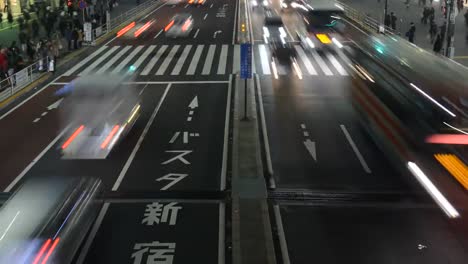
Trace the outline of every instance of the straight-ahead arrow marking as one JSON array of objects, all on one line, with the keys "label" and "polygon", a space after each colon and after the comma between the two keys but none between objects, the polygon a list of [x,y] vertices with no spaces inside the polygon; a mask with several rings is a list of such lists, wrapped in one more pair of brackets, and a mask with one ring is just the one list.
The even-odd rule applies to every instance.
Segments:
[{"label": "straight-ahead arrow marking", "polygon": [[196,95],[193,100],[191,102],[188,107],[192,109],[197,108],[198,106],[198,100]]},{"label": "straight-ahead arrow marking", "polygon": [[47,108],[49,111],[53,109],[58,108],[61,103],[62,102],[64,98],[62,98],[58,100],[52,104],[47,107]]},{"label": "straight-ahead arrow marking", "polygon": [[307,139],[307,140],[303,142],[306,148],[315,161],[317,161],[316,151],[316,147],[315,142],[314,142],[309,139]]}]

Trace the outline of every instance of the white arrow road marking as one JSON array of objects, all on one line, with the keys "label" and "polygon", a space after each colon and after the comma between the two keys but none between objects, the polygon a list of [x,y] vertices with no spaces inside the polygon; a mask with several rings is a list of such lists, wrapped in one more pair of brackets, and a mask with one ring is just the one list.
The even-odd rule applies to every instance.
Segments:
[{"label": "white arrow road marking", "polygon": [[316,151],[316,147],[315,142],[314,142],[309,139],[307,139],[307,140],[303,142],[306,148],[315,161],[317,161]]},{"label": "white arrow road marking", "polygon": [[197,108],[198,106],[198,99],[196,95],[193,100],[191,102],[188,107],[192,109]]},{"label": "white arrow road marking", "polygon": [[48,110],[50,111],[50,110],[58,108],[61,103],[62,102],[64,98],[62,98],[58,100],[47,107]]}]

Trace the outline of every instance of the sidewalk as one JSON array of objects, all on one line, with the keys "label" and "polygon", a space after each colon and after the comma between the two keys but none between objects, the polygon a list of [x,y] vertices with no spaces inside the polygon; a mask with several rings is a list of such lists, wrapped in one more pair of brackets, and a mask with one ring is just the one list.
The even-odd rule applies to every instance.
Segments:
[{"label": "sidewalk", "polygon": [[[397,31],[404,37],[410,26],[411,21],[415,23],[416,27],[415,39],[414,43],[423,48],[432,51],[434,45],[430,43],[429,34],[429,22],[426,26],[420,22],[423,10],[423,6],[418,6],[418,0],[410,0],[410,5],[408,9],[405,4],[405,0],[388,0],[388,13],[394,12],[398,19],[396,27]],[[468,43],[466,40],[466,30],[464,14],[468,7],[466,4],[464,8],[456,17],[455,26],[455,60],[458,62],[468,66]],[[385,0],[340,0],[344,3],[357,10],[360,10],[376,20],[383,22]],[[440,2],[433,1],[433,6],[435,10],[435,21],[438,26],[442,25],[444,21],[441,9]],[[430,1],[426,0],[426,5],[430,7]]]},{"label": "sidewalk", "polygon": [[[19,44],[18,38],[19,30],[17,22],[17,17],[14,18],[14,22],[10,25],[6,20],[5,14],[0,29],[0,46],[4,47],[9,46],[13,41],[17,41]],[[137,6],[137,0],[118,0],[119,6],[112,8],[111,15],[111,19],[112,19],[128,11]],[[41,32],[40,36],[44,36],[45,32],[42,26],[40,28]],[[140,4],[141,4],[149,0],[140,0]],[[30,23],[35,19],[35,15],[29,22]],[[81,17],[81,15],[78,16]]]}]

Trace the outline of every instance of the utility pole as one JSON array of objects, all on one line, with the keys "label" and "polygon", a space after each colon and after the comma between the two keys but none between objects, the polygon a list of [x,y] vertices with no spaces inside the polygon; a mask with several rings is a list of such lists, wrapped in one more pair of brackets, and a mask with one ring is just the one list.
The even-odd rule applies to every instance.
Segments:
[{"label": "utility pole", "polygon": [[455,17],[455,13],[454,4],[455,0],[447,0],[447,2],[446,6],[448,6],[448,10],[446,12],[446,29],[447,43],[445,52],[445,56],[453,59],[455,50],[454,45],[454,37]]},{"label": "utility pole", "polygon": [[384,13],[384,22],[386,18],[388,13],[388,0],[385,0]]}]

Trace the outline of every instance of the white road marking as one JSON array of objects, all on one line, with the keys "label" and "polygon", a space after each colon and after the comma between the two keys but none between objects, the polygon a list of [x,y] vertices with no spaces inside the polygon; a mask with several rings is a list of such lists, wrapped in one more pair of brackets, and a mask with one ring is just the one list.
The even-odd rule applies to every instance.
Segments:
[{"label": "white road marking", "polygon": [[344,76],[348,76],[348,74],[342,66],[332,54],[328,53],[327,52],[327,57],[340,74],[340,75]]},{"label": "white road marking", "polygon": [[173,47],[162,63],[160,67],[156,73],[156,75],[163,75],[170,63],[173,58],[176,54],[180,46],[181,45],[174,45]]},{"label": "white road marking", "polygon": [[[189,84],[193,83],[202,84],[224,83],[228,83],[227,79],[226,81],[144,81],[128,82],[124,82],[124,84],[133,84],[137,85],[150,84]],[[61,85],[68,84],[65,82],[55,82],[57,83],[52,83],[50,84],[57,85]]]},{"label": "white road marking", "polygon": [[106,202],[101,209],[97,218],[85,243],[77,261],[77,264],[82,264],[84,261],[97,233],[109,207],[110,203]]},{"label": "white road marking", "polygon": [[[198,96],[195,96],[192,100],[188,106],[188,108],[193,109],[198,107],[199,105],[198,100]],[[194,111],[189,111],[189,115],[192,115]]]},{"label": "white road marking", "polygon": [[308,131],[304,131],[303,133],[304,137],[309,137],[309,132]]},{"label": "white road marking", "polygon": [[222,45],[221,53],[220,56],[218,65],[217,74],[225,74],[226,68],[227,59],[228,51],[228,45]]},{"label": "white road marking", "polygon": [[156,39],[163,31],[163,29],[162,29],[155,35],[154,39]]},{"label": "white road marking", "polygon": [[282,221],[281,216],[280,209],[278,205],[274,205],[274,212],[277,226],[277,230],[280,246],[283,263],[284,264],[290,264],[289,254],[288,251],[286,239],[285,235]]},{"label": "white road marking", "polygon": [[35,123],[39,121],[40,119],[41,118],[37,118],[33,120],[33,123]]},{"label": "white road marking", "polygon": [[168,84],[159,102],[155,108],[148,122],[139,138],[139,139],[124,166],[117,179],[112,188],[112,191],[117,191],[120,185],[123,180],[125,175],[129,168],[146,135],[154,120],[161,106],[167,95],[168,91],[169,91],[172,84]]},{"label": "white road marking", "polygon": [[218,242],[218,264],[224,264],[225,262],[225,211],[225,205],[222,201],[219,205],[219,221]]},{"label": "white road marking", "polygon": [[132,53],[125,57],[125,59],[121,62],[120,62],[118,66],[113,69],[111,73],[114,74],[118,73],[134,58],[141,50],[144,46],[142,44],[134,49]]},{"label": "white road marking", "polygon": [[10,183],[4,191],[5,192],[10,192],[13,188],[26,174],[47,152],[63,135],[67,130],[69,128],[67,127],[58,135],[53,139],[51,143],[41,152],[40,152],[38,156],[36,156],[31,163],[29,163],[27,167]]},{"label": "white road marking", "polygon": [[208,15],[208,13],[206,14],[205,15],[203,19],[203,20],[207,20],[206,19]]},{"label": "white road marking", "polygon": [[187,4],[183,7],[186,8],[190,5],[188,4]]},{"label": "white road marking", "polygon": [[131,46],[127,46],[124,48],[110,59],[111,60],[108,60],[106,64],[101,67],[97,72],[97,74],[99,74],[103,73],[108,69],[121,57],[130,49],[133,47]]},{"label": "white road marking", "polygon": [[233,73],[237,73],[236,74],[240,72],[240,45],[235,45],[234,48],[233,66]]},{"label": "white road marking", "polygon": [[160,58],[165,51],[167,49],[168,45],[162,45],[161,47],[153,58],[151,58],[151,59],[147,65],[144,69],[140,74],[141,75],[148,75],[148,74]]},{"label": "white road marking", "polygon": [[194,75],[195,72],[201,55],[204,47],[204,45],[198,45],[194,55],[189,66],[189,68],[187,71],[187,75]]},{"label": "white road marking", "polygon": [[232,83],[233,75],[231,74],[230,73],[229,80],[227,97],[227,101],[225,117],[224,139],[223,146],[223,155],[221,172],[221,176],[220,189],[221,191],[225,190],[226,186],[226,181],[228,150],[228,143],[229,129],[230,117],[231,99],[231,95]]},{"label": "white road marking", "polygon": [[210,73],[212,66],[214,56],[216,48],[216,45],[210,45],[207,56],[206,57],[205,63],[202,71],[202,75],[207,75]]},{"label": "white road marking", "polygon": [[213,6],[213,4],[211,4],[210,7],[211,9]]},{"label": "white road marking", "polygon": [[304,129],[306,129],[306,125],[305,124],[301,124],[301,128]]},{"label": "white road marking", "polygon": [[352,148],[359,160],[362,166],[367,173],[371,173],[371,171],[363,157],[361,153],[354,142],[349,133],[344,125],[340,125],[341,128],[345,136],[350,144]]},{"label": "white road marking", "polygon": [[184,63],[187,58],[190,51],[192,47],[192,45],[187,45],[184,49],[173,70],[171,73],[171,75],[179,75],[180,72],[182,67],[183,67]]},{"label": "white road marking", "polygon": [[92,71],[101,63],[105,60],[120,47],[118,46],[114,46],[103,55],[100,57],[78,75],[82,76],[80,75],[86,75],[90,73]]},{"label": "white road marking", "polygon": [[199,28],[198,28],[194,35],[193,39],[194,37],[194,39],[197,38],[198,34],[200,30]]},{"label": "white road marking", "polygon": [[98,55],[103,51],[109,47],[107,46],[103,46],[97,50],[81,61],[69,70],[62,75],[65,76],[69,76],[71,75],[80,68],[91,60]]},{"label": "white road marking", "polygon": [[46,115],[47,115],[48,112],[43,112],[41,115],[42,117]]},{"label": "white road marking", "polygon": [[264,44],[260,44],[262,45],[259,45],[259,51],[261,59],[262,71],[263,69],[263,74],[268,75],[270,75],[271,74],[269,65],[269,61],[270,61],[268,57],[266,49]]},{"label": "white road marking", "polygon": [[307,70],[310,75],[317,75],[317,72],[313,66],[302,48],[301,46],[295,45],[295,48],[298,54],[298,58],[303,62]]},{"label": "white road marking", "polygon": [[[237,16],[239,15],[238,12],[238,2],[240,1],[236,1],[236,3],[234,17],[235,18],[233,26],[233,32],[232,45],[236,44],[235,43],[236,30],[237,24]],[[212,4],[211,4],[210,8],[214,5]]]},{"label": "white road marking", "polygon": [[303,143],[305,147],[314,160],[315,161],[317,161],[316,149],[316,145],[315,142],[310,140],[311,139],[306,139]]},{"label": "white road marking", "polygon": [[320,56],[315,50],[311,51],[311,52],[314,58],[317,62],[322,70],[325,74],[325,75],[330,76],[328,75],[333,75],[333,74],[326,64]]},{"label": "white road marking", "polygon": [[139,68],[139,67],[142,63],[150,54],[156,47],[156,45],[152,45],[147,49],[145,51],[137,60],[133,65],[133,66],[135,69],[135,70]]}]

